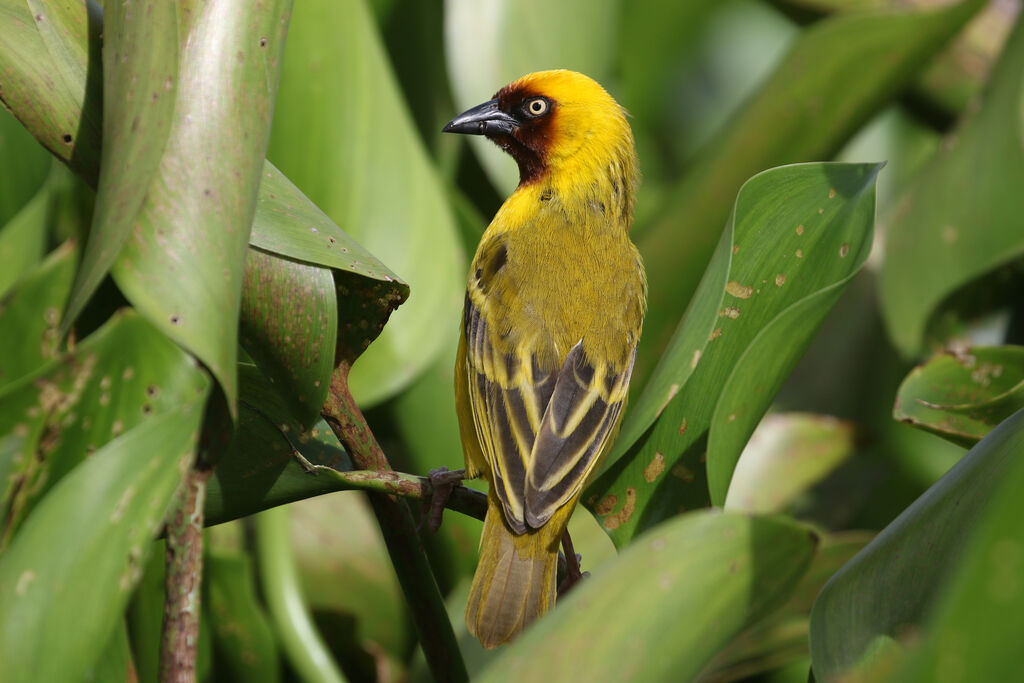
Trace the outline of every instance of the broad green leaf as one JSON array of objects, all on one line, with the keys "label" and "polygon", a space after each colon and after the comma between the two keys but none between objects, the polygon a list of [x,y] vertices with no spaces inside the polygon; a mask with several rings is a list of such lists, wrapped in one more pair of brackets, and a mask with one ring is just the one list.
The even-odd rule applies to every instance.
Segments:
[{"label": "broad green leaf", "polygon": [[[874,215],[874,181],[880,166],[861,164],[805,164],[769,170],[752,178],[739,192],[733,214],[695,298],[647,386],[631,407],[609,459],[613,464],[584,494],[585,503],[596,513],[619,547],[641,531],[681,510],[723,503],[735,460],[778,389],[851,277],[861,266],[870,248]],[[714,438],[705,470],[704,458],[709,430]],[[713,473],[710,501],[705,482],[705,471]]]},{"label": "broad green leaf", "polygon": [[[458,111],[451,112],[451,118],[466,109],[489,99],[500,88],[525,74],[546,69],[565,68],[584,73],[607,86],[612,71],[620,4],[617,0],[571,0],[555,3],[537,0],[445,0],[445,51],[450,82]],[[518,183],[518,171],[515,162],[486,139],[474,136],[469,141],[494,185],[502,196],[509,194]]]},{"label": "broad green leaf", "polygon": [[809,653],[807,639],[810,612],[814,601],[826,581],[871,540],[873,534],[866,532],[844,532],[823,536],[810,566],[785,605],[745,630],[717,654],[698,679],[703,683],[739,680],[800,660],[807,660],[803,681],[809,668]]},{"label": "broad green leaf", "polygon": [[[690,513],[659,526],[634,543],[596,575],[573,590],[560,606],[517,639],[483,672],[480,681],[571,680],[691,680],[735,634],[785,600],[809,566],[818,539],[809,528],[783,517],[757,517],[712,511]],[[629,643],[671,643],[653,656],[650,647],[627,647]]]},{"label": "broad green leaf", "polygon": [[5,225],[0,224],[0,296],[4,295],[17,280],[41,261],[45,251],[47,240],[47,224],[50,194],[50,189],[44,184]]},{"label": "broad green leaf", "polygon": [[[120,621],[132,590],[142,574],[153,537],[162,523],[171,500],[193,459],[206,390],[202,394],[162,415],[146,421],[103,447],[62,480],[33,512],[0,559],[0,678],[12,681],[79,681],[101,653]],[[194,376],[201,377],[199,369],[193,369]]]},{"label": "broad green leaf", "polygon": [[1024,89],[1024,22],[1019,21],[994,72],[987,95],[978,110],[966,118],[950,136],[932,162],[917,176],[885,219],[887,225],[883,267],[880,280],[882,309],[889,333],[896,346],[907,356],[920,351],[929,321],[944,300],[966,284],[1024,255],[1024,232],[1020,228],[1019,216],[1024,212],[1024,196],[1017,190],[1024,182],[1024,143],[1020,104]]},{"label": "broad green leaf", "polygon": [[[147,135],[161,136],[166,127],[162,111],[154,110],[131,132],[134,121],[116,119],[110,124],[129,127],[125,148],[145,145],[130,158],[148,160],[144,168],[156,168],[137,214],[130,221],[131,233],[117,257],[111,272],[125,296],[159,329],[205,362],[217,379],[233,417],[237,409],[236,359],[240,292],[245,257],[263,162],[290,2],[283,0],[271,3],[180,6],[154,2],[152,13],[110,4],[104,32],[111,40],[105,49],[123,58],[105,63],[105,81],[117,85],[121,70],[136,59],[150,59],[134,87],[173,101],[173,115],[164,145],[147,146]],[[159,56],[146,57],[149,45],[131,39],[149,23],[162,35],[176,36],[179,50],[161,50]],[[105,191],[114,192],[135,169],[116,164],[102,166],[98,204],[104,207]],[[112,211],[107,222],[93,226],[93,233],[124,227],[120,213]],[[137,192],[123,201],[137,202]]]},{"label": "broad green leaf", "polygon": [[650,283],[649,304],[636,377],[647,376],[644,366],[661,355],[727,221],[735,194],[748,178],[770,166],[829,158],[875,113],[918,74],[923,64],[985,3],[981,0],[968,0],[937,9],[894,10],[838,16],[821,21],[801,33],[793,47],[756,94],[696,159],[663,208],[662,217],[637,238]]},{"label": "broad green leaf", "polygon": [[[299,4],[292,18],[270,148],[270,157],[327,215],[410,284],[414,293],[409,303],[396,312],[386,330],[352,369],[349,386],[362,407],[393,395],[426,368],[440,350],[442,338],[436,331],[457,324],[463,289],[464,259],[444,188],[409,117],[371,17],[362,0],[318,0]],[[339,300],[339,320],[345,322],[344,303]]]},{"label": "broad green leaf", "polygon": [[816,680],[831,681],[856,664],[880,637],[899,639],[914,629],[922,628],[951,578],[971,556],[967,553],[981,533],[977,530],[998,514],[993,502],[1011,495],[1019,496],[1019,488],[1009,488],[1024,472],[1020,455],[1024,446],[1024,410],[1015,414],[975,446],[952,469],[903,512],[825,585],[811,613],[810,648]]},{"label": "broad green leaf", "polygon": [[309,469],[319,467],[343,471],[352,470],[351,461],[327,424],[322,419],[306,433],[289,411],[288,405],[262,373],[253,365],[240,363],[239,370],[241,393],[238,429],[229,451],[219,460],[207,485],[204,519],[207,525],[213,525],[252,514],[271,507],[333,491],[351,488],[340,484],[326,473]]},{"label": "broad green leaf", "polygon": [[208,625],[212,628],[218,679],[262,683],[271,683],[280,679],[279,656],[271,627],[258,600],[253,580],[253,571],[249,557],[243,554],[224,551],[210,551],[204,556],[203,577],[203,608],[210,616]]},{"label": "broad green leaf", "polygon": [[[110,440],[197,401],[201,404],[207,390],[207,378],[196,366],[194,360],[134,312],[128,311],[114,316],[105,326],[79,344],[74,351],[49,362],[37,371],[0,391],[0,513],[5,545],[29,511],[65,476]],[[51,317],[50,324],[56,325],[57,316]]]},{"label": "broad green leaf", "polygon": [[745,447],[737,464],[724,504],[726,509],[759,513],[785,512],[789,504],[848,459],[854,453],[854,426],[849,422],[826,416],[801,413],[768,415],[756,429]]},{"label": "broad green leaf", "polygon": [[[42,150],[25,129],[9,112],[0,107],[0,227],[4,226],[16,215],[24,209],[44,184],[51,163],[48,155]],[[0,37],[0,55],[4,49],[4,39]],[[0,4],[0,16],[4,16],[5,7]],[[4,100],[4,95],[0,93],[0,101]],[[0,250],[0,260],[4,253]]]},{"label": "broad green leaf", "polygon": [[968,448],[985,436],[998,424],[1024,406],[1024,347],[1004,346],[1000,347],[981,347],[940,354],[914,369],[902,383],[897,394],[894,413],[896,419],[944,437]]},{"label": "broad green leaf", "polygon": [[97,178],[100,160],[102,81],[93,70],[100,67],[102,12],[96,2],[59,2],[55,0],[1,0],[0,5],[0,23],[4,28],[0,40],[0,73],[4,74],[3,91],[0,97],[6,107],[44,147],[85,178]]},{"label": "broad green leaf", "polygon": [[319,419],[320,411],[327,396],[334,364],[334,353],[338,324],[334,281],[329,269],[293,260],[252,248],[248,250],[242,291],[240,343],[267,376],[287,402],[291,411],[303,426],[303,431]]},{"label": "broad green leaf", "polygon": [[1014,460],[1014,465],[992,493],[962,554],[961,559],[942,596],[924,625],[924,641],[913,650],[906,664],[889,679],[895,681],[977,680],[982,681],[1014,680],[1020,673],[1020,634],[1024,629],[1024,544],[1022,538],[1024,468],[1020,455],[1024,450],[1024,410],[1008,419],[977,446],[1004,452]]},{"label": "broad green leaf", "polygon": [[33,372],[56,357],[59,351],[58,327],[61,313],[69,293],[76,265],[76,249],[72,243],[65,243],[49,255],[45,261],[25,276],[13,289],[0,298],[0,328],[10,332],[0,336],[0,387],[4,387]]}]

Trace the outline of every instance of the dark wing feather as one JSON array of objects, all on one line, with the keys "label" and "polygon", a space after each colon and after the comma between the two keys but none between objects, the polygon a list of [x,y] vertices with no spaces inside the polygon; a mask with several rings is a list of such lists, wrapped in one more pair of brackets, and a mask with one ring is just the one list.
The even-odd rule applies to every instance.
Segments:
[{"label": "dark wing feather", "polygon": [[595,466],[617,421],[624,403],[635,356],[635,348],[625,371],[616,374],[606,365],[595,366],[586,359],[581,340],[569,353],[559,373],[531,453],[525,493],[526,523],[531,527],[539,527],[580,490]]}]

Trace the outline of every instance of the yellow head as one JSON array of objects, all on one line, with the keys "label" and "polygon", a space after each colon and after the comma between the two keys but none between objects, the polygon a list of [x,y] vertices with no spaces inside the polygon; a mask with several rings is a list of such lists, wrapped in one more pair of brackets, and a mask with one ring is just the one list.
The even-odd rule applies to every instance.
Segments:
[{"label": "yellow head", "polygon": [[492,99],[459,115],[445,126],[444,131],[485,135],[516,159],[520,172],[520,187],[545,182],[567,188],[578,187],[581,194],[590,194],[587,186],[596,182],[606,189],[622,197],[625,213],[632,216],[632,199],[638,179],[632,133],[624,110],[597,82],[582,74],[567,70],[553,70],[528,74],[499,90]]}]

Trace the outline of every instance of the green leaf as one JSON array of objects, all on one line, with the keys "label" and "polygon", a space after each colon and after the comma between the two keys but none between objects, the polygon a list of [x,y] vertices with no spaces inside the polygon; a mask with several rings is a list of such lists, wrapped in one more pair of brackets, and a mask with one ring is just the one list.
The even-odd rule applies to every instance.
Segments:
[{"label": "green leaf", "polygon": [[203,572],[203,606],[210,616],[208,624],[213,629],[213,643],[216,650],[218,666],[217,677],[221,680],[250,681],[257,683],[271,683],[280,679],[280,662],[274,635],[266,615],[258,602],[250,558],[243,554],[224,551],[212,551],[205,554]]},{"label": "green leaf", "polygon": [[[156,97],[173,101],[173,117],[168,131],[163,109],[152,109],[134,132],[135,119],[123,120],[108,110],[109,127],[127,126],[125,149],[134,149],[128,158],[147,161],[137,172],[155,168],[137,214],[128,220],[132,229],[111,270],[120,290],[156,327],[197,356],[217,378],[232,415],[236,415],[237,379],[235,374],[240,292],[245,257],[276,88],[277,68],[287,26],[288,2],[275,2],[250,8],[237,3],[219,11],[216,6],[198,5],[189,9],[153,2],[151,11],[110,4],[105,29],[107,54],[120,56],[105,63],[105,80],[115,92],[123,69],[138,59],[149,68],[139,72],[134,87]],[[102,166],[98,200],[99,207],[137,170],[121,163]],[[149,43],[132,39],[148,25],[179,45],[149,56]],[[93,232],[124,229],[121,213],[112,210],[104,223],[93,225]],[[149,146],[145,139],[166,134],[166,144]],[[124,198],[125,203],[139,201],[137,190]],[[114,204],[121,199],[113,194],[108,200]],[[131,70],[124,77],[130,81],[135,74]]]},{"label": "green leaf", "polygon": [[141,575],[152,538],[159,529],[170,502],[194,456],[204,401],[195,400],[176,406],[174,410],[148,420],[102,448],[61,481],[34,511],[0,559],[0,670],[5,681],[47,681],[80,680],[102,652],[120,620],[132,590]]},{"label": "green leaf", "polygon": [[33,372],[57,356],[59,349],[58,327],[61,314],[69,293],[76,266],[77,256],[74,244],[68,242],[57,249],[41,264],[27,275],[10,291],[0,299],[0,328],[17,332],[0,336],[0,387],[4,387]]},{"label": "green leaf", "polygon": [[253,365],[240,363],[239,372],[241,392],[239,422],[235,437],[228,452],[219,460],[207,485],[204,519],[207,526],[246,516],[271,507],[333,491],[351,488],[348,484],[343,486],[327,475],[314,474],[310,469],[318,466],[343,471],[352,470],[351,461],[327,424],[322,419],[306,433],[291,414],[287,404],[265,376]]},{"label": "green leaf", "polygon": [[320,410],[327,396],[333,369],[335,344],[338,327],[334,282],[329,269],[288,259],[251,248],[246,262],[241,307],[240,342],[288,403],[290,409],[305,430],[319,419]]},{"label": "green leaf", "polygon": [[[354,366],[349,380],[353,395],[364,408],[397,392],[432,362],[440,350],[442,338],[436,330],[457,325],[463,287],[464,259],[446,192],[411,121],[371,17],[362,0],[320,0],[299,4],[292,18],[269,156],[338,224],[409,283],[415,293],[410,302],[397,311],[383,333]],[[339,320],[345,322],[344,302],[339,298]]]},{"label": "green leaf", "polygon": [[911,371],[899,388],[894,409],[895,419],[944,437],[957,444],[969,447],[985,436],[998,424],[1024,406],[1024,347],[1005,346],[1001,347],[980,347],[938,355]]},{"label": "green leaf", "polygon": [[759,513],[783,512],[802,494],[848,459],[854,452],[854,427],[852,423],[827,416],[802,413],[771,414],[762,421],[745,447],[737,464],[724,505],[726,509]]},{"label": "green leaf", "polygon": [[102,80],[94,77],[100,63],[102,12],[96,2],[58,2],[50,0],[1,0],[0,5],[0,24],[5,28],[0,44],[0,71],[4,74],[2,102],[43,146],[78,173],[92,179],[97,178],[100,160]]},{"label": "green leaf", "polygon": [[[622,546],[642,530],[684,509],[707,506],[710,497],[704,484],[705,470],[712,476],[710,502],[722,504],[739,451],[824,318],[869,253],[873,226],[875,178],[880,166],[863,164],[806,164],[774,169],[755,176],[739,191],[734,212],[695,298],[648,385],[631,407],[609,459],[614,464],[584,493],[585,502],[599,517],[617,545]],[[707,471],[702,461],[710,431]]]},{"label": "green leaf", "polygon": [[[445,48],[449,77],[458,111],[451,112],[451,117],[466,109],[489,99],[501,87],[528,73],[553,68],[566,68],[581,72],[606,85],[612,70],[620,4],[617,0],[571,0],[554,3],[541,0],[445,0]],[[512,159],[487,140],[475,137],[469,141],[500,195],[508,195],[519,182],[518,169]]]},{"label": "green leaf", "polygon": [[[576,588],[556,609],[516,640],[481,676],[480,681],[573,680],[690,680],[740,630],[784,601],[810,564],[817,538],[808,528],[783,517],[760,517],[707,511],[693,512],[659,526],[605,565],[601,572]],[[623,646],[629,643],[672,643],[652,657],[650,648]],[[566,656],[584,652],[587,656]]]},{"label": "green leaf", "polygon": [[1019,21],[994,72],[989,90],[980,108],[954,131],[931,163],[915,178],[885,220],[888,225],[880,282],[882,310],[890,336],[903,354],[912,355],[920,351],[928,323],[944,300],[966,284],[1024,255],[1024,232],[1020,228],[1019,217],[1024,211],[1024,198],[1018,190],[1024,183],[1024,145],[1021,138],[1020,104],[1024,89],[1024,22]]},{"label": "green leaf", "polygon": [[[128,311],[115,315],[105,326],[79,344],[74,352],[55,359],[34,373],[0,391],[0,482],[2,491],[0,514],[5,544],[27,513],[68,472],[109,441],[140,426],[197,402],[201,405],[209,382],[191,358],[135,312]],[[56,314],[49,321],[56,325]]]},{"label": "green leaf", "polygon": [[47,221],[51,192],[49,187],[44,185],[37,192],[7,223],[0,228],[0,296],[4,295],[19,278],[37,265],[44,255],[47,241]]},{"label": "green leaf", "polygon": [[1024,411],[1020,411],[993,431],[976,447],[1004,453],[1015,463],[991,494],[964,549],[961,559],[931,616],[926,620],[924,641],[913,650],[905,666],[892,677],[893,681],[933,681],[947,678],[965,680],[1014,680],[1020,673],[1020,634],[1024,629],[1024,589],[1021,578],[1024,573],[1024,547],[1022,537],[1024,468],[1020,455],[1024,450]]},{"label": "green leaf", "polygon": [[[1024,473],[1024,461],[1019,457],[1024,445],[1024,410],[1015,414],[975,446],[952,469],[902,513],[825,585],[814,606],[811,616],[810,646],[815,675],[818,680],[833,680],[857,663],[871,644],[883,637],[897,639],[923,626],[951,578],[971,557],[969,551],[987,520],[997,519],[996,501],[1011,495],[1019,497],[1019,488],[1010,488]],[[1014,537],[1019,538],[1019,516],[1013,517],[1018,530]]]},{"label": "green leaf", "polygon": [[935,9],[896,10],[838,16],[819,22],[802,32],[784,59],[745,106],[695,160],[661,212],[662,217],[639,235],[638,242],[650,282],[649,309],[635,376],[646,377],[644,366],[659,357],[695,288],[727,220],[735,193],[749,177],[767,168],[787,163],[828,159],[919,72],[921,68],[983,4],[983,0],[970,0]]},{"label": "green leaf", "polygon": [[[44,184],[51,163],[48,155],[38,145],[20,123],[7,111],[0,107],[0,226],[4,226],[30,202]],[[0,17],[6,9],[0,5]],[[4,47],[0,46],[0,54],[3,54]],[[0,260],[5,257],[0,250]],[[5,97],[0,94],[0,101]]]}]

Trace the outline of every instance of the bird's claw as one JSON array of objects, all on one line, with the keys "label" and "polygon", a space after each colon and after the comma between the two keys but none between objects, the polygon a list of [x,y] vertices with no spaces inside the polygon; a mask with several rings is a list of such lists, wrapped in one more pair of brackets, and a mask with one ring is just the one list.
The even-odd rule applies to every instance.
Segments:
[{"label": "bird's claw", "polygon": [[446,466],[429,470],[428,476],[432,489],[426,521],[428,529],[434,534],[438,531],[442,522],[444,509],[453,489],[461,483],[465,477],[465,469],[449,470]]}]

